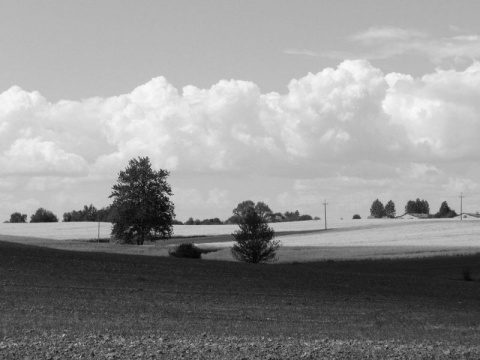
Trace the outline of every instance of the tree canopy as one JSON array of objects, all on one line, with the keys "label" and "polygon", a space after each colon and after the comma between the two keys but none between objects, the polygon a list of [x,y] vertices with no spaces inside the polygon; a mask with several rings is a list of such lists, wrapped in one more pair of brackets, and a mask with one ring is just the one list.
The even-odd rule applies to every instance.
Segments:
[{"label": "tree canopy", "polygon": [[162,169],[154,172],[148,157],[129,160],[128,166],[124,171],[120,171],[117,182],[112,188],[111,198],[113,198],[112,236],[122,242],[143,245],[145,240],[165,239],[171,237],[173,230],[172,222],[175,216],[174,205],[171,201],[172,190],[166,180],[169,175],[168,171]]}]

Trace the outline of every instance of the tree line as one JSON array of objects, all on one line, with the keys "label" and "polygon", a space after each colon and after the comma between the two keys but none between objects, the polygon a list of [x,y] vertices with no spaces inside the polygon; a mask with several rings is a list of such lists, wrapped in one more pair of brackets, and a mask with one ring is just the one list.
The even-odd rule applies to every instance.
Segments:
[{"label": "tree line", "polygon": [[[409,200],[406,204],[404,210],[405,210],[404,214],[417,215],[423,215],[423,217],[434,218],[449,218],[458,216],[455,210],[451,209],[446,201],[442,202],[438,212],[434,214],[430,214],[430,207],[428,201],[422,199],[417,198],[416,200]],[[395,203],[391,200],[384,206],[382,202],[377,198],[372,204],[370,210],[371,217],[376,218],[392,218],[396,217]]]},{"label": "tree line", "polygon": [[[176,219],[171,220],[173,225],[209,225],[238,224],[241,216],[245,215],[246,209],[251,208],[255,209],[266,222],[274,222],[303,221],[315,219],[307,214],[300,214],[298,210],[291,212],[287,211],[283,213],[278,212],[274,213],[267,204],[259,201],[256,205],[251,199],[238,204],[233,211],[233,215],[225,221],[220,220],[218,217],[200,220],[190,217],[187,221],[183,222]],[[63,222],[112,222],[114,217],[114,207],[111,205],[97,209],[93,204],[88,205],[84,205],[83,209],[69,211],[63,214]],[[41,222],[59,222],[57,216],[50,211],[40,207],[31,217],[30,223]],[[27,215],[16,212],[10,215],[9,223],[27,223]]]},{"label": "tree line", "polygon": [[[89,222],[87,221],[96,222],[111,222],[113,214],[113,208],[109,206],[98,209],[92,205],[85,205],[83,209],[79,210],[73,210],[70,212],[63,213],[63,222]],[[51,211],[40,207],[30,218],[30,223],[58,222],[59,220],[57,216]],[[22,214],[18,212],[15,212],[10,215],[10,220],[6,223],[27,223],[27,214]]]}]

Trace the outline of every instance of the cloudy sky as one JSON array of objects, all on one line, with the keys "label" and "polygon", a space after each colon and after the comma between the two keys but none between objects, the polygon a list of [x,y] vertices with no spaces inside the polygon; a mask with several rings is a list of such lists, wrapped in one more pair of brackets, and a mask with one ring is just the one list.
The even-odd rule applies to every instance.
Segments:
[{"label": "cloudy sky", "polygon": [[476,1],[376,1],[368,0],[284,1],[280,0],[208,1],[29,1],[0,1],[0,220],[7,220],[14,210],[31,215],[40,205],[59,215],[91,203],[98,207],[109,205],[112,184],[131,158],[148,155],[155,167],[169,170],[178,219],[228,217],[238,202],[248,199],[267,202],[274,211],[296,210],[323,218],[323,199],[327,199],[330,218],[350,218],[356,213],[368,217],[370,204],[377,198],[385,203],[392,198],[400,213],[408,199],[426,199],[435,213],[444,199],[459,212],[461,191],[465,194],[464,211],[480,211],[480,3]]}]

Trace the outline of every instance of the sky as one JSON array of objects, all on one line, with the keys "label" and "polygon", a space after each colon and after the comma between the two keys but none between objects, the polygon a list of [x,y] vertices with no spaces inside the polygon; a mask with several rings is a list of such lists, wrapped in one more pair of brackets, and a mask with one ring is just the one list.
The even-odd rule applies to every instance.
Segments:
[{"label": "sky", "polygon": [[328,219],[350,219],[355,213],[367,218],[373,200],[394,201],[399,215],[408,200],[427,199],[433,214],[444,200],[459,213],[462,193],[464,212],[480,212],[480,1],[341,0],[303,1],[263,0],[179,1],[46,1],[0,0],[0,221],[8,220],[13,211],[31,215],[40,207],[53,211],[61,220],[63,213],[91,204],[99,208],[110,204],[111,188],[130,159],[148,155],[155,169],[168,169],[177,219],[229,217],[239,201],[265,201],[274,212],[294,211],[324,218],[325,200]]}]

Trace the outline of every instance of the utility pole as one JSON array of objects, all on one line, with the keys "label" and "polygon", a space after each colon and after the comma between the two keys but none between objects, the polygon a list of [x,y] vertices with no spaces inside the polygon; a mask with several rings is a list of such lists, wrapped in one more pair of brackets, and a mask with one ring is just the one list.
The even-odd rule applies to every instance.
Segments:
[{"label": "utility pole", "polygon": [[462,222],[463,220],[463,200],[464,196],[463,195],[463,191],[460,196],[461,201],[461,205],[460,216]]},{"label": "utility pole", "polygon": [[327,230],[327,214],[326,209],[327,203],[325,198],[323,203],[324,207],[324,212],[325,226],[325,230]]}]

